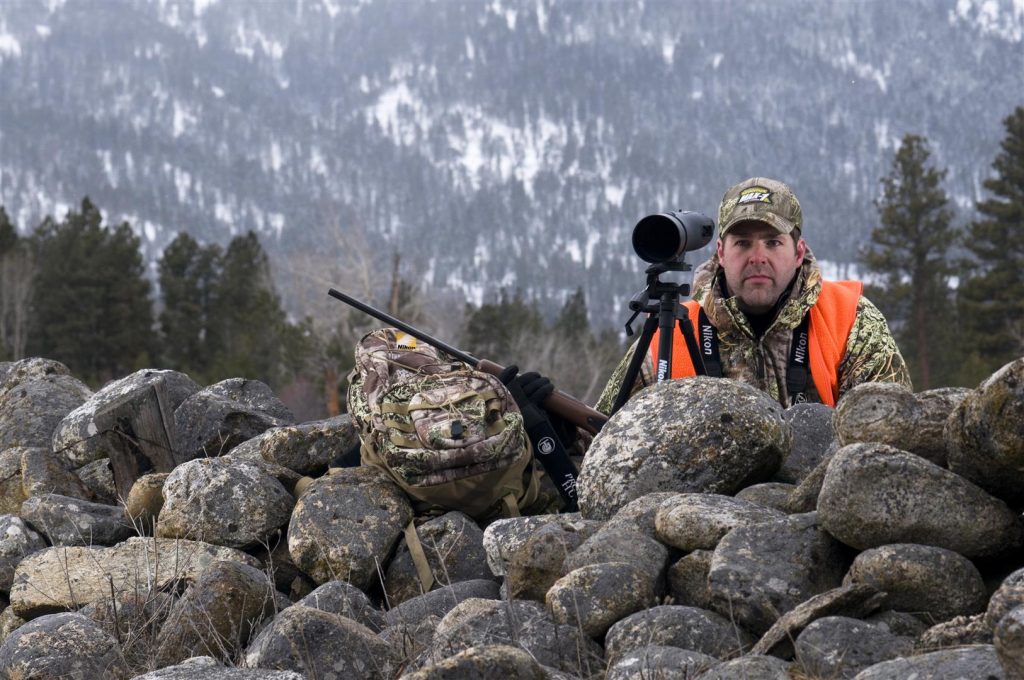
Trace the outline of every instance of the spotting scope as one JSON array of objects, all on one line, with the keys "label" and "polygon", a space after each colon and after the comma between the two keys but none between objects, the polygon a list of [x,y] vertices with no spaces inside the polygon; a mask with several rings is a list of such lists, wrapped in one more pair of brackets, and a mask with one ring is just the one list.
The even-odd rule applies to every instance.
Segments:
[{"label": "spotting scope", "polygon": [[704,215],[696,212],[678,210],[649,215],[641,219],[634,228],[632,235],[632,244],[637,255],[645,261],[654,264],[680,260],[686,252],[698,250],[710,242],[714,232],[714,222]]}]

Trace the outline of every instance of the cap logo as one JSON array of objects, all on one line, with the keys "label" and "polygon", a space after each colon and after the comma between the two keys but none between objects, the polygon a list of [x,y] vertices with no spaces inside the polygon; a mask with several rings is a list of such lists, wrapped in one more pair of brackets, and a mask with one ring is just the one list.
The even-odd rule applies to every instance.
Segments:
[{"label": "cap logo", "polygon": [[752,186],[741,191],[737,200],[737,205],[741,205],[751,203],[758,203],[772,204],[772,192],[766,188],[761,186]]}]

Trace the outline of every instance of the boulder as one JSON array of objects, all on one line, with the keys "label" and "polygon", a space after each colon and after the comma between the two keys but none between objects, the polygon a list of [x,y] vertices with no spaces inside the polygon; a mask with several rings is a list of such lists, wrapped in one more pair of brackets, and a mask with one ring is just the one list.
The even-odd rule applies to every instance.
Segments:
[{"label": "boulder", "polygon": [[49,493],[85,500],[91,500],[95,497],[81,479],[73,472],[67,468],[67,464],[61,456],[52,452],[49,448],[33,447],[21,448],[21,473],[22,485],[26,498]]},{"label": "boulder", "polygon": [[568,532],[578,532],[584,535],[584,540],[600,527],[602,523],[589,520],[582,520],[577,512],[563,515],[538,515],[499,519],[489,524],[484,531],[483,543],[487,556],[488,566],[494,576],[505,576],[508,562],[519,548],[525,543],[533,533],[546,524],[557,523]]},{"label": "boulder", "polygon": [[649,680],[654,677],[660,680],[691,680],[706,670],[719,664],[719,659],[703,653],[671,646],[649,645],[627,652],[610,666],[605,676],[605,680]]},{"label": "boulder", "polygon": [[985,679],[993,678],[1000,680],[1004,677],[993,645],[974,645],[949,649],[945,649],[908,657],[903,657],[882,662],[869,667],[856,675],[854,680],[888,680],[911,678],[916,680]]},{"label": "boulder", "polygon": [[792,445],[791,426],[782,418],[782,407],[765,393],[747,384],[728,379],[697,377],[692,379],[668,381],[651,386],[636,395],[608,421],[593,441],[582,466],[579,479],[579,505],[584,518],[607,519],[628,502],[649,493],[661,491],[720,493],[727,495],[756,482],[765,481],[775,472]]},{"label": "boulder", "polygon": [[775,657],[769,656],[747,656],[723,662],[698,676],[699,680],[792,680],[793,676],[790,673],[791,664]]},{"label": "boulder", "polygon": [[429,662],[434,663],[475,646],[491,644],[503,644],[521,647],[531,654],[538,663],[569,673],[587,677],[604,668],[602,648],[576,627],[554,623],[541,604],[530,601],[502,601],[475,599],[466,599],[448,612],[438,625],[429,653]]},{"label": "boulder", "polygon": [[791,426],[793,433],[793,444],[791,450],[784,458],[775,476],[776,481],[798,485],[825,457],[835,439],[835,435],[832,425],[834,410],[827,405],[812,403],[797,403],[783,411],[783,417]]},{"label": "boulder", "polygon": [[172,665],[192,656],[201,655],[211,656],[225,662],[229,661],[247,644],[254,629],[264,618],[273,613],[274,589],[266,574],[254,568],[237,562],[217,561],[209,566],[174,605],[160,632],[160,644],[155,656],[159,666]]},{"label": "boulder", "polygon": [[921,417],[921,408],[914,393],[903,384],[869,382],[860,384],[847,391],[836,406],[833,422],[838,442],[841,447],[855,443],[876,443],[885,444],[908,452],[913,451],[918,442],[916,426]]},{"label": "boulder", "polygon": [[74,472],[81,481],[95,502],[111,505],[117,505],[121,501],[116,485],[109,459],[101,459],[83,466]]},{"label": "boulder", "polygon": [[161,397],[167,397],[168,403],[164,405],[170,414],[189,396],[201,388],[187,375],[176,371],[147,368],[137,371],[126,377],[110,382],[63,417],[52,432],[52,450],[61,452],[74,468],[79,468],[91,462],[110,457],[112,453],[121,450],[124,434],[117,432],[101,419],[97,423],[97,415],[118,404],[147,398],[149,392],[157,385],[161,390]]},{"label": "boulder", "polygon": [[1016,680],[1024,677],[1024,606],[1018,606],[1000,619],[994,630],[994,646],[999,660],[1005,672],[1008,679]]},{"label": "boulder", "polygon": [[789,498],[796,488],[794,484],[779,482],[764,482],[747,487],[739,491],[734,497],[739,500],[749,502],[764,508],[777,510],[781,513],[786,513],[788,509]]},{"label": "boulder", "polygon": [[[432,576],[432,582],[428,589],[444,587],[460,581],[493,578],[487,566],[486,552],[483,547],[483,532],[471,518],[461,512],[453,511],[427,521],[416,527],[417,536]],[[400,540],[394,556],[385,572],[385,586],[388,600],[393,606],[424,593],[423,588],[407,542],[408,532]]]},{"label": "boulder", "polygon": [[337,473],[315,480],[298,500],[292,514],[288,530],[288,547],[295,564],[318,584],[333,580],[345,580],[365,591],[379,581],[378,569],[384,565],[413,515],[409,500],[382,470],[370,467],[340,469]]},{"label": "boulder", "polygon": [[188,461],[178,466],[169,474],[162,486],[163,504],[156,524],[155,535],[166,538],[186,538],[229,547],[246,548],[266,542],[270,536],[288,522],[295,500],[276,479],[265,474],[260,468],[247,462],[227,459],[205,458]]},{"label": "boulder", "polygon": [[75,609],[97,600],[111,597],[111,593],[137,592],[140,587],[160,591],[195,581],[205,569],[218,560],[236,561],[258,568],[260,563],[254,558],[238,550],[192,541],[133,537],[112,547],[83,546],[53,547],[28,555],[17,567],[10,593],[11,606],[18,615],[28,620],[44,614]]},{"label": "boulder", "polygon": [[668,565],[669,551],[665,546],[645,534],[625,526],[604,527],[584,542],[567,556],[562,564],[566,574],[583,566],[611,562],[626,562],[632,564],[646,576],[652,590],[658,595],[664,591],[664,576]]},{"label": "boulder", "polygon": [[885,629],[854,618],[832,616],[818,619],[811,623],[800,633],[795,642],[796,655],[803,672],[812,677],[839,678],[851,678],[864,669],[881,662],[911,654],[913,650],[913,639],[894,635]]},{"label": "boulder", "polygon": [[187,397],[173,412],[178,443],[186,458],[215,457],[226,453],[239,444],[260,434],[273,427],[283,427],[293,424],[294,416],[265,383],[241,378],[232,378],[204,388]]},{"label": "boulder", "polygon": [[658,510],[655,521],[657,540],[685,551],[700,550],[713,550],[721,538],[734,528],[784,518],[784,513],[736,498],[714,494],[677,494],[663,502]]},{"label": "boulder", "polygon": [[[401,659],[402,667],[418,668],[416,661],[426,659],[430,645],[441,618],[433,615],[429,615],[418,621],[414,622],[399,622],[385,628],[379,635],[380,639],[386,642],[392,649],[397,658]],[[428,596],[441,591],[432,591],[420,597]]]},{"label": "boulder", "polygon": [[0,514],[19,514],[22,504],[27,497],[22,483],[21,464],[24,447],[14,447],[0,451]]},{"label": "boulder", "polygon": [[984,610],[988,598],[981,574],[971,561],[955,552],[942,548],[912,544],[892,544],[864,551],[857,556],[844,579],[844,583],[867,583],[886,594],[881,604],[883,608],[912,613],[933,625],[959,616],[976,614]]},{"label": "boulder", "polygon": [[920,417],[915,428],[917,441],[912,452],[922,456],[941,467],[947,467],[949,440],[944,431],[950,416],[972,391],[968,388],[956,387],[943,387],[915,393],[920,409]]},{"label": "boulder", "polygon": [[822,461],[792,490],[784,506],[780,509],[789,514],[796,514],[815,511],[817,507],[818,499],[827,469],[836,451],[838,451],[837,445],[834,441],[833,446]]},{"label": "boulder", "polygon": [[1024,605],[1024,567],[1008,575],[993,593],[988,602],[985,618],[986,625],[992,630],[1003,617],[1018,606]]},{"label": "boulder", "polygon": [[752,636],[729,620],[713,612],[697,608],[677,605],[660,605],[631,615],[617,622],[609,629],[605,639],[606,656],[612,664],[629,652],[651,645],[667,646],[699,652],[723,660],[739,656],[748,650],[754,643]]},{"label": "boulder", "polygon": [[507,564],[505,584],[510,599],[530,599],[543,601],[550,587],[559,579],[566,574],[565,559],[591,535],[591,531],[580,531],[579,528],[594,529],[591,526],[559,522],[552,522],[542,526],[531,534],[526,541],[515,550]]},{"label": "boulder", "polygon": [[651,538],[657,539],[656,520],[658,512],[663,504],[670,499],[681,495],[674,492],[656,492],[641,496],[618,509],[600,528],[610,529],[619,528],[624,528],[642,533]]},{"label": "boulder", "polygon": [[142,675],[136,676],[135,680],[193,680],[198,677],[208,680],[307,680],[304,675],[289,671],[274,671],[262,669],[250,669],[221,666],[217,660],[207,656],[198,656],[186,660],[179,664],[159,669]]},{"label": "boulder", "polygon": [[655,600],[654,584],[646,571],[633,564],[622,562],[610,562],[589,565],[573,570],[553,584],[545,598],[548,610],[556,623],[579,626],[584,633],[595,639],[600,639],[612,624],[629,615],[653,605]]},{"label": "boulder", "polygon": [[22,507],[21,517],[37,531],[46,536],[52,545],[88,546],[113,546],[136,534],[122,507],[105,505],[54,494],[44,494],[27,499]]},{"label": "boulder", "polygon": [[695,550],[682,557],[670,567],[667,574],[669,593],[674,604],[690,606],[706,609],[711,609],[711,598],[708,580],[713,552],[708,550]]},{"label": "boulder", "polygon": [[755,633],[764,633],[775,623],[776,619],[812,596],[839,586],[849,564],[842,546],[819,526],[816,513],[806,513],[768,522],[737,527],[723,537],[714,551],[708,578],[712,604],[712,609],[734,620],[741,626]]},{"label": "boulder", "polygon": [[245,652],[244,666],[251,668],[294,671],[310,678],[343,678],[355,680],[386,680],[391,678],[399,660],[390,645],[364,626],[343,616],[315,608],[292,606],[280,613],[258,635]]},{"label": "boulder", "polygon": [[354,586],[343,581],[330,581],[319,586],[308,595],[296,602],[294,606],[303,606],[315,608],[348,618],[365,626],[375,633],[380,631],[386,626],[384,613],[375,607],[366,594]]},{"label": "boulder", "polygon": [[449,586],[434,590],[406,601],[384,613],[385,624],[392,627],[401,624],[414,626],[433,616],[438,621],[459,603],[470,598],[500,600],[499,585],[493,579],[456,582]]},{"label": "boulder", "polygon": [[93,394],[86,385],[71,375],[66,366],[58,362],[46,359],[33,358],[14,362],[0,386],[0,450],[15,447],[33,447],[50,448],[54,430],[65,416],[86,401]]},{"label": "boulder", "polygon": [[841,448],[829,464],[818,501],[818,511],[822,525],[828,532],[847,545],[863,550],[891,543],[916,543],[947,548],[968,557],[996,554],[1020,545],[1024,531],[1021,519],[1002,502],[965,479],[918,456],[881,444],[854,444]]},{"label": "boulder", "polygon": [[109,597],[92,602],[79,609],[78,613],[88,617],[110,635],[118,639],[121,645],[121,654],[129,668],[135,673],[155,668],[156,651],[162,641],[161,629],[177,599],[176,595],[164,592],[147,592],[141,588],[138,592],[118,592],[113,599]]},{"label": "boulder", "polygon": [[31,678],[35,680],[57,680],[63,678],[109,678],[115,680],[131,676],[121,657],[117,640],[108,634],[97,624],[83,615],[75,613],[59,613],[39,617],[26,623],[9,635],[0,648],[0,676],[7,678]]},{"label": "boulder", "polygon": [[469,648],[420,670],[402,676],[404,680],[453,680],[457,678],[513,678],[525,680],[547,680],[551,677],[540,664],[526,651],[517,647],[501,644],[487,644]]},{"label": "boulder", "polygon": [[1017,507],[1024,505],[1024,486],[1019,481],[1024,478],[1024,357],[1006,365],[984,381],[960,403],[947,423],[946,436],[949,442],[949,468],[996,496]]},{"label": "boulder", "polygon": [[345,414],[332,418],[270,429],[237,446],[228,453],[233,457],[254,457],[289,469],[301,475],[318,476],[325,473],[331,461],[359,442],[358,434],[350,416]]},{"label": "boulder", "polygon": [[0,592],[7,593],[11,588],[16,567],[26,556],[46,548],[45,540],[20,518],[14,515],[0,515]]}]

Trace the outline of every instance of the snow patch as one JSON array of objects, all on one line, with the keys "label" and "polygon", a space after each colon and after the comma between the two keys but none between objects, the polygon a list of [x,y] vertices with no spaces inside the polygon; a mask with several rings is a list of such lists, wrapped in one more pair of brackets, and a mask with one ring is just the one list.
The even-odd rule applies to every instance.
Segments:
[{"label": "snow patch", "polygon": [[536,5],[537,23],[539,32],[543,35],[547,35],[548,25],[548,18],[547,9],[544,4],[544,0],[538,0]]},{"label": "snow patch", "polygon": [[465,39],[465,44],[467,59],[472,62],[475,58],[475,51],[473,43],[470,37],[468,35]]},{"label": "snow patch", "polygon": [[219,0],[193,0],[193,11],[195,16],[199,17],[210,7],[218,3]]},{"label": "snow patch", "polygon": [[605,197],[608,202],[618,208],[621,208],[626,191],[625,187],[621,185],[609,184],[605,184]]},{"label": "snow patch", "polygon": [[42,38],[48,38],[52,33],[51,27],[44,25],[36,25],[35,30],[38,36]]},{"label": "snow patch", "polygon": [[712,56],[711,63],[712,69],[717,69],[725,57],[723,53],[714,53]]},{"label": "snow patch", "polygon": [[179,101],[173,101],[173,110],[172,133],[173,137],[177,138],[189,131],[194,127],[197,121],[197,117],[178,102]]},{"label": "snow patch", "polygon": [[213,95],[219,99],[225,97],[225,91],[221,88],[217,86],[211,86],[210,89]]},{"label": "snow patch", "polygon": [[283,214],[279,213],[270,213],[267,218],[270,225],[275,231],[278,239],[280,239],[282,234],[285,223],[285,218]]},{"label": "snow patch", "polygon": [[954,9],[950,10],[949,17],[950,24],[954,25],[961,22],[973,27],[982,35],[992,35],[1012,43],[1024,42],[1024,0],[1005,0],[1001,3],[997,0],[958,0]]},{"label": "snow patch", "polygon": [[672,66],[674,59],[674,53],[676,49],[677,41],[674,39],[667,36],[663,38],[661,46],[661,55],[667,66]]},{"label": "snow patch", "polygon": [[15,58],[20,57],[21,53],[21,47],[19,41],[11,34],[4,31],[0,33],[0,62],[5,56]]}]

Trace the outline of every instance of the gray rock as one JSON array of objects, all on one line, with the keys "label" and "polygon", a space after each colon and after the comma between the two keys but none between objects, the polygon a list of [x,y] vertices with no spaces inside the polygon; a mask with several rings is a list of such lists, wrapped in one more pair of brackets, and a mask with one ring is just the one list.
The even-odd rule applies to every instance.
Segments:
[{"label": "gray rock", "polygon": [[332,418],[283,427],[272,428],[234,448],[229,454],[233,457],[248,457],[253,456],[289,469],[301,475],[318,476],[325,473],[331,461],[359,442],[358,434],[350,416],[346,413]]},{"label": "gray rock", "polygon": [[439,620],[459,603],[471,598],[500,600],[498,584],[492,580],[468,580],[454,583],[449,586],[432,591],[406,601],[384,613],[384,620],[388,626],[403,624],[416,625],[430,617],[435,617]]},{"label": "gray rock", "polygon": [[985,618],[986,624],[989,628],[994,628],[1003,617],[1018,606],[1024,605],[1024,567],[1008,575],[1001,583],[989,599]]},{"label": "gray rock", "polygon": [[22,455],[20,467],[24,494],[29,497],[52,493],[84,500],[92,500],[94,496],[76,474],[67,468],[67,464],[62,457],[46,448],[34,447],[20,448]]},{"label": "gray rock", "polygon": [[111,505],[115,505],[119,503],[118,493],[109,459],[100,459],[78,469],[75,473],[89,492],[95,502]]},{"label": "gray rock", "polygon": [[682,557],[670,567],[667,574],[669,591],[674,604],[696,607],[706,609],[711,609],[711,597],[708,580],[713,552],[708,550],[695,550]]},{"label": "gray rock", "polygon": [[960,648],[944,649],[916,656],[893,659],[872,666],[855,675],[855,680],[889,680],[909,678],[916,680],[1003,680],[1003,675],[993,645],[977,645]]},{"label": "gray rock", "polygon": [[60,546],[48,548],[28,556],[17,566],[10,594],[11,606],[17,614],[28,619],[45,614],[78,608],[95,601],[111,597],[111,593],[136,592],[144,584],[156,591],[195,581],[208,566],[217,560],[231,560],[258,568],[260,564],[256,559],[240,551],[193,541],[133,537],[113,547]]},{"label": "gray rock", "polygon": [[796,514],[815,511],[817,507],[818,499],[827,470],[833,456],[838,449],[838,443],[833,441],[833,446],[822,461],[791,491],[784,507],[780,509],[790,514]]},{"label": "gray rock", "polygon": [[809,624],[795,640],[796,655],[802,670],[811,677],[852,678],[860,671],[875,664],[909,654],[914,650],[912,638],[897,636],[882,628],[857,619],[833,616],[819,619]]},{"label": "gray rock", "polygon": [[613,663],[630,651],[653,645],[669,646],[700,652],[719,659],[727,659],[740,655],[750,648],[754,642],[753,637],[733,622],[713,612],[693,607],[673,605],[661,605],[636,613],[621,620],[610,628],[605,639],[605,648],[608,659]]},{"label": "gray rock", "polygon": [[706,670],[719,664],[719,659],[703,653],[670,646],[651,645],[632,650],[623,655],[610,666],[605,676],[605,680],[649,680],[654,677],[660,680],[691,680],[701,675]]},{"label": "gray rock", "polygon": [[625,528],[642,533],[651,538],[657,539],[656,528],[656,517],[661,506],[669,499],[681,495],[670,491],[646,494],[628,503],[617,510],[613,516],[604,523],[603,528],[609,529],[618,528]]},{"label": "gray rock", "polygon": [[23,505],[21,515],[35,530],[46,536],[52,545],[97,546],[113,546],[136,534],[122,507],[105,505],[54,494],[44,494],[27,499]]},{"label": "gray rock", "polygon": [[177,599],[175,595],[164,592],[148,591],[140,587],[139,592],[118,592],[113,600],[109,597],[85,605],[78,612],[92,620],[111,636],[117,638],[121,645],[121,654],[130,669],[137,672],[154,668],[157,649],[161,641],[161,629]]},{"label": "gray rock", "polygon": [[186,538],[229,547],[244,548],[266,542],[271,535],[288,522],[295,500],[278,481],[248,462],[214,458],[206,458],[188,461],[176,467],[165,480],[162,487],[163,503],[155,529],[156,536],[167,538]]},{"label": "gray rock", "polygon": [[734,528],[784,518],[784,513],[746,501],[731,497],[714,494],[679,494],[662,502],[655,519],[656,537],[661,542],[685,551],[714,549],[722,537]]},{"label": "gray rock", "polygon": [[983,613],[970,616],[960,616],[928,628],[917,639],[916,646],[917,650],[928,651],[949,647],[992,643],[992,629],[986,625]]},{"label": "gray rock", "polygon": [[892,543],[916,543],[947,548],[969,557],[998,553],[1021,544],[1023,532],[1021,520],[1005,504],[965,479],[918,456],[880,444],[852,444],[839,450],[829,465],[819,498],[818,511],[822,525],[828,532],[846,544],[862,550]]},{"label": "gray rock", "polygon": [[764,523],[738,527],[727,534],[719,543],[712,558],[709,580],[713,609],[733,619],[744,628],[757,633],[764,633],[775,623],[776,619],[812,596],[839,586],[848,565],[842,546],[819,527],[815,513],[806,513]]},{"label": "gray rock", "polygon": [[929,626],[910,613],[890,610],[883,610],[862,618],[867,622],[884,627],[895,635],[918,638]]},{"label": "gray rock", "polygon": [[1024,606],[1019,606],[1001,618],[994,631],[994,646],[1007,678],[1015,680],[1024,677]]},{"label": "gray rock", "polygon": [[499,644],[488,644],[469,648],[420,670],[403,676],[403,680],[454,680],[458,678],[514,678],[526,680],[546,680],[550,677],[541,665],[526,651],[514,646]]},{"label": "gray rock", "polygon": [[306,606],[330,612],[353,620],[365,626],[375,633],[381,631],[386,625],[383,612],[376,608],[364,592],[344,581],[330,581],[319,586],[308,595],[296,602],[296,606]]},{"label": "gray rock", "polygon": [[293,671],[312,678],[362,679],[383,680],[391,678],[399,660],[390,645],[364,626],[345,617],[315,608],[292,606],[278,614],[250,645],[245,654],[244,667]]},{"label": "gray rock", "polygon": [[1003,366],[963,400],[950,417],[945,434],[949,443],[949,468],[1000,498],[1016,506],[1024,505],[1024,486],[1019,481],[1024,478],[1024,357]]},{"label": "gray rock", "polygon": [[976,614],[985,608],[987,594],[981,574],[971,561],[955,552],[943,548],[911,544],[892,544],[864,551],[856,557],[843,583],[867,583],[887,594],[881,605],[885,608],[912,613],[933,624],[948,620],[957,616]]},{"label": "gray rock", "polygon": [[22,482],[21,467],[22,453],[25,447],[15,447],[0,451],[0,514],[19,514],[22,504],[27,497]]},{"label": "gray rock", "polygon": [[736,499],[753,503],[768,509],[775,509],[782,513],[786,513],[788,509],[789,498],[796,488],[794,484],[779,482],[765,482],[744,488],[735,495]]},{"label": "gray rock", "polygon": [[16,566],[28,555],[46,548],[46,544],[42,537],[37,533],[20,518],[13,515],[0,515],[0,591],[7,593],[11,588]]},{"label": "gray rock", "polygon": [[654,385],[637,394],[613,416],[594,439],[583,463],[579,479],[579,503],[584,518],[607,519],[628,502],[649,493],[661,491],[721,493],[727,495],[753,483],[766,480],[773,474],[792,445],[792,429],[783,418],[780,405],[763,392],[749,385],[728,379],[697,377],[692,379],[669,381]]},{"label": "gray rock", "polygon": [[135,680],[193,680],[198,677],[208,680],[305,680],[305,675],[289,671],[274,671],[263,669],[249,669],[221,666],[218,661],[210,657],[201,656],[188,659],[179,664],[159,669],[136,677]]},{"label": "gray rock", "polygon": [[655,601],[654,584],[648,572],[633,564],[621,561],[589,565],[573,570],[556,582],[547,593],[545,601],[549,612],[556,623],[580,626],[584,633],[596,639],[601,638],[614,623],[629,615],[654,605]]},{"label": "gray rock", "polygon": [[500,601],[476,599],[466,599],[448,612],[438,626],[431,648],[429,661],[434,663],[472,647],[482,645],[501,644],[521,647],[531,654],[540,664],[586,677],[604,668],[603,655],[599,645],[587,637],[576,627],[557,624],[550,618],[542,605],[532,601]]},{"label": "gray rock", "polygon": [[913,392],[901,384],[872,382],[859,384],[846,392],[835,408],[833,422],[838,442],[842,446],[865,442],[885,444],[906,451],[913,451],[918,442],[916,426],[921,417],[921,408]]},{"label": "gray rock", "polygon": [[[379,633],[379,637],[390,646],[403,667],[413,668],[417,667],[416,660],[425,658],[441,618],[433,615],[429,615],[415,622],[400,622],[389,626]],[[420,597],[426,597],[442,591],[433,591]]]},{"label": "gray rock", "polygon": [[567,573],[564,565],[565,559],[591,535],[592,526],[558,522],[551,522],[534,531],[525,542],[515,550],[507,564],[505,584],[508,595],[511,599],[530,599],[543,601],[550,587],[559,579]]},{"label": "gray rock", "polygon": [[917,441],[913,452],[942,467],[947,467],[949,441],[945,434],[945,427],[950,416],[962,402],[973,391],[967,388],[945,387],[915,393],[920,409],[920,418],[915,428]]},{"label": "gray rock", "polygon": [[505,576],[508,563],[519,548],[539,529],[547,524],[556,523],[566,531],[581,533],[586,538],[593,534],[603,523],[587,520],[582,520],[577,513],[562,515],[544,515],[517,517],[497,520],[488,525],[484,532],[483,542],[489,568],[494,576]]},{"label": "gray rock", "polygon": [[63,418],[89,398],[93,392],[83,383],[69,374],[67,367],[56,361],[34,358],[14,362],[0,388],[0,450],[15,447],[34,447],[51,448],[52,433]]},{"label": "gray rock", "polygon": [[791,451],[785,457],[775,476],[776,481],[798,485],[825,457],[835,439],[835,434],[832,427],[833,409],[825,404],[799,403],[784,410],[783,417],[791,425],[793,432],[793,443]]},{"label": "gray rock", "polygon": [[764,634],[751,651],[754,654],[772,654],[781,658],[791,658],[794,652],[791,643],[806,626],[817,619],[829,616],[845,616],[860,619],[877,610],[882,595],[872,587],[866,584],[853,584],[843,586],[812,597],[780,617],[772,627]]},{"label": "gray rock", "polygon": [[199,385],[185,374],[170,370],[143,369],[107,384],[63,417],[53,431],[52,450],[61,452],[74,468],[79,468],[91,462],[110,457],[111,452],[120,449],[119,434],[109,431],[100,431],[94,419],[97,413],[118,402],[140,398],[158,384],[170,402],[166,406],[170,412],[178,407],[184,399],[199,390]]},{"label": "gray rock", "polygon": [[28,621],[17,615],[11,607],[6,607],[0,614],[0,645],[4,641],[16,630]]},{"label": "gray rock", "polygon": [[186,398],[173,413],[179,446],[189,459],[203,457],[216,457],[229,451],[237,445],[274,427],[283,427],[293,424],[294,416],[263,382],[239,378],[232,378],[204,388]]},{"label": "gray rock", "polygon": [[161,629],[161,642],[155,657],[159,666],[172,665],[192,656],[205,655],[227,662],[247,644],[254,628],[268,615],[273,613],[274,589],[266,574],[254,568],[236,562],[218,561],[205,570],[196,582],[188,588],[174,606]]},{"label": "gray rock", "polygon": [[572,571],[588,565],[611,562],[626,562],[632,564],[644,572],[651,583],[655,593],[660,594],[664,589],[664,578],[668,563],[669,552],[667,548],[659,542],[636,530],[621,526],[609,528],[605,526],[584,542],[564,559],[563,567],[566,574]]},{"label": "gray rock", "polygon": [[91,620],[77,613],[60,613],[40,617],[23,625],[12,633],[0,647],[0,676],[7,678],[29,678],[40,680],[67,678],[108,678],[117,679],[129,677],[129,672],[120,656],[117,641]]},{"label": "gray rock", "polygon": [[370,467],[340,469],[337,473],[316,479],[299,499],[293,511],[288,531],[289,551],[296,565],[317,583],[335,580],[345,580],[365,591],[379,581],[378,568],[384,565],[413,514],[409,499],[381,470]]},{"label": "gray rock", "polygon": [[[432,574],[431,589],[444,587],[460,581],[493,578],[486,564],[486,553],[483,547],[483,532],[471,518],[460,512],[452,511],[424,523],[415,529]],[[424,593],[404,534],[399,542],[396,552],[385,572],[385,586],[388,600],[393,606]]]},{"label": "gray rock", "polygon": [[723,662],[696,677],[700,680],[791,680],[792,676],[789,672],[791,664],[775,657],[769,656],[747,656]]}]

